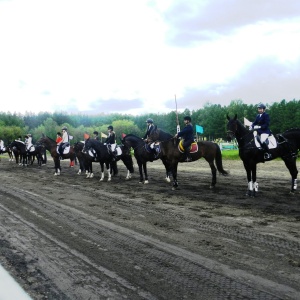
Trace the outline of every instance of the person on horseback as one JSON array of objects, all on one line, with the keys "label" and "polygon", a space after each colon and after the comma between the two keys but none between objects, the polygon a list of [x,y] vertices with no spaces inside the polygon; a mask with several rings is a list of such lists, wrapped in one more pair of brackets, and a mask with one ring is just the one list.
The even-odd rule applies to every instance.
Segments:
[{"label": "person on horseback", "polygon": [[155,141],[151,141],[149,138],[152,132],[155,128],[153,119],[149,118],[146,120],[147,126],[147,130],[143,138],[146,143],[148,144],[150,149],[154,156],[154,160],[155,159],[157,154],[155,150]]},{"label": "person on horseback", "polygon": [[147,143],[147,141],[151,133],[154,129],[155,128],[154,124],[153,119],[149,118],[146,120],[147,126],[147,130],[143,138]]},{"label": "person on horseback", "polygon": [[4,142],[1,138],[0,141],[0,154],[4,149]]},{"label": "person on horseback", "polygon": [[191,156],[190,155],[190,147],[192,143],[193,141],[194,143],[194,137],[193,126],[191,122],[191,117],[189,116],[185,116],[184,119],[185,126],[182,131],[180,131],[173,137],[177,138],[182,137],[183,139],[183,145],[185,157],[185,161],[187,162],[191,162],[192,160]]},{"label": "person on horseback", "polygon": [[67,127],[63,126],[65,127],[62,127],[62,139],[60,143],[58,144],[59,146],[58,151],[60,155],[60,159],[63,159],[63,153],[65,144],[69,142],[69,136],[67,131]]},{"label": "person on horseback", "polygon": [[31,134],[27,134],[26,136],[25,134],[25,141],[26,149],[29,153],[31,146],[32,148],[32,136]]},{"label": "person on horseback", "polygon": [[113,155],[114,159],[116,158],[116,151],[115,153],[116,147],[116,135],[113,129],[113,126],[111,125],[107,127],[108,131],[108,135],[105,142],[110,153]]},{"label": "person on horseback", "polygon": [[56,144],[59,145],[62,141],[62,136],[60,132],[57,132]]},{"label": "person on horseback", "polygon": [[93,133],[94,135],[94,139],[100,141],[100,139],[98,131],[94,131]]},{"label": "person on horseback", "polygon": [[256,136],[258,141],[260,144],[264,152],[264,159],[267,160],[271,158],[271,154],[269,153],[268,142],[268,138],[271,132],[269,128],[270,123],[270,119],[269,114],[265,112],[266,108],[266,106],[262,103],[261,103],[257,105],[258,113],[255,120],[250,127],[250,130],[256,130],[258,135]]}]

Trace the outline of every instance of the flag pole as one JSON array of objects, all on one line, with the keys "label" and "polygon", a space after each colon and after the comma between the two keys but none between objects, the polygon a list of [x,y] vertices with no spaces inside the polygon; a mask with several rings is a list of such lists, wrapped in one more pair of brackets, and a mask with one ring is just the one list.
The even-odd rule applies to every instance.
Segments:
[{"label": "flag pole", "polygon": [[180,132],[180,128],[178,116],[177,105],[176,93],[175,95],[175,100],[176,110],[176,114],[177,128],[177,133]]}]

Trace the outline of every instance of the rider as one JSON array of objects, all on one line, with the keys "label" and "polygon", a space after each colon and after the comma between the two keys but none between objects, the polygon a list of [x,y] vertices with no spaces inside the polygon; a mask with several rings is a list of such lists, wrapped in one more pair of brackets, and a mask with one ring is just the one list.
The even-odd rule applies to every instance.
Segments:
[{"label": "rider", "polygon": [[265,112],[266,108],[266,106],[262,103],[261,103],[257,105],[258,113],[255,120],[250,127],[251,131],[252,129],[257,130],[257,135],[258,133],[257,139],[261,146],[264,152],[264,156],[265,160],[269,159],[271,158],[271,154],[269,153],[269,149],[267,143],[268,136],[269,136],[271,132],[269,128],[270,120],[269,114]]},{"label": "rider", "polygon": [[0,153],[3,151],[4,147],[4,143],[2,139],[0,139]]},{"label": "rider", "polygon": [[116,152],[115,154],[116,142],[116,135],[115,133],[112,125],[111,125],[107,127],[108,131],[108,135],[105,142],[106,143],[109,150],[115,158]]},{"label": "rider", "polygon": [[151,142],[149,146],[154,155],[155,158],[156,152],[154,148],[155,143],[150,141],[149,139],[149,135],[150,136],[152,132],[155,128],[154,124],[153,119],[149,118],[146,120],[147,126],[147,130],[143,138],[146,143]]},{"label": "rider", "polygon": [[59,145],[62,141],[62,136],[60,132],[57,132],[56,144]]},{"label": "rider", "polygon": [[143,138],[143,139],[147,141],[151,133],[154,129],[154,124],[153,119],[149,118],[146,120],[147,126],[147,130]]},{"label": "rider", "polygon": [[32,136],[31,134],[27,134],[26,136],[25,134],[25,140],[26,150],[29,151],[30,151],[30,149],[32,146]]},{"label": "rider", "polygon": [[193,126],[191,122],[191,117],[189,116],[185,116],[184,119],[185,126],[182,131],[178,132],[174,137],[176,138],[181,137],[183,138],[183,145],[185,157],[185,161],[187,162],[191,162],[192,160],[191,156],[190,155],[190,146],[194,140]]},{"label": "rider", "polygon": [[100,141],[100,139],[98,131],[94,131],[93,133],[94,135],[94,139]]},{"label": "rider", "polygon": [[58,143],[59,147],[58,151],[60,155],[60,159],[63,159],[63,154],[64,148],[63,146],[67,143],[69,142],[69,136],[67,131],[67,127],[63,126],[65,127],[62,127],[62,140],[59,144]]}]

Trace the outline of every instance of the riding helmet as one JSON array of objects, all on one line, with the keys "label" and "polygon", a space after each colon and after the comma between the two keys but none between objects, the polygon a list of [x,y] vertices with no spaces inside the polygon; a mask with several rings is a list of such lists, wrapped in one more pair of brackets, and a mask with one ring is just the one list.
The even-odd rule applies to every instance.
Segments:
[{"label": "riding helmet", "polygon": [[151,123],[152,124],[153,123],[153,119],[149,118],[146,120],[146,123]]},{"label": "riding helmet", "polygon": [[67,132],[67,127],[65,126],[61,128],[63,129],[61,130],[66,130]]},{"label": "riding helmet", "polygon": [[61,133],[59,132],[57,132],[57,135],[61,136]]},{"label": "riding helmet", "polygon": [[93,134],[98,135],[99,134],[98,131],[94,131]]},{"label": "riding helmet", "polygon": [[109,129],[113,130],[113,126],[109,125],[111,126],[106,127]]},{"label": "riding helmet", "polygon": [[266,107],[263,103],[259,103],[257,106],[257,108],[264,109],[266,109]]},{"label": "riding helmet", "polygon": [[186,116],[185,115],[184,120],[189,120],[187,121],[191,122],[191,117],[190,116]]}]

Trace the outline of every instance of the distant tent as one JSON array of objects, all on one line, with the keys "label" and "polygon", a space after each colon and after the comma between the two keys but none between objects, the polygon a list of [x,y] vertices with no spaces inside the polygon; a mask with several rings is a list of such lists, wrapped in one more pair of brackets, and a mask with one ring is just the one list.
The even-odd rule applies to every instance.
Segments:
[{"label": "distant tent", "polygon": [[247,126],[251,126],[252,124],[253,123],[244,117],[244,125]]},{"label": "distant tent", "polygon": [[122,133],[122,139],[127,135],[124,133]]},{"label": "distant tent", "polygon": [[101,132],[101,138],[107,138],[107,135],[106,134]]},{"label": "distant tent", "polygon": [[86,140],[90,138],[90,135],[88,133],[84,133],[84,140]]}]

